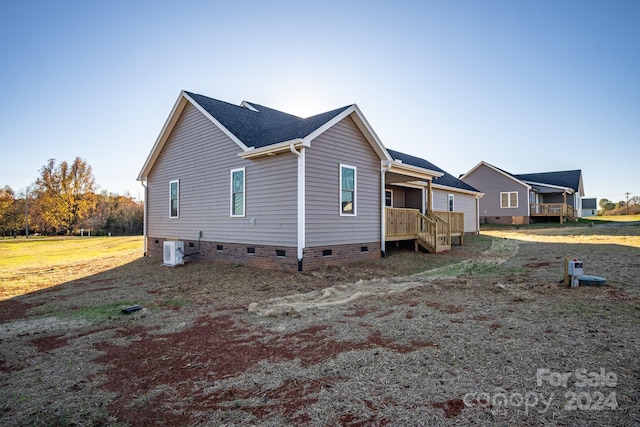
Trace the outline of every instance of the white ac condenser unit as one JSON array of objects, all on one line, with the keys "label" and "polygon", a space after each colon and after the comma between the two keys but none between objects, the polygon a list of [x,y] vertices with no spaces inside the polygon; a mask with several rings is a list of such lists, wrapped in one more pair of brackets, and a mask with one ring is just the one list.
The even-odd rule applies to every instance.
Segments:
[{"label": "white ac condenser unit", "polygon": [[184,264],[184,242],[180,241],[165,241],[163,244],[163,264],[167,266],[173,266],[180,265]]}]

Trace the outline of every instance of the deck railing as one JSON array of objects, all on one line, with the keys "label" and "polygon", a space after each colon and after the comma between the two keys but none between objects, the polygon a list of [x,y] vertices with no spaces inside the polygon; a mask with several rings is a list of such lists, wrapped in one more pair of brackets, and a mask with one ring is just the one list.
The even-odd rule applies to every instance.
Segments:
[{"label": "deck railing", "polygon": [[416,211],[417,227],[417,235],[413,237],[421,240],[425,243],[431,248],[437,248],[438,240],[438,229],[441,221],[439,221],[436,219],[432,219],[422,214],[418,211]]},{"label": "deck railing", "polygon": [[411,240],[420,239],[435,249],[440,246],[451,246],[451,236],[462,236],[464,233],[464,214],[460,212],[432,211],[429,215],[422,215],[417,209],[401,208],[386,208],[385,215],[385,220],[386,230],[385,237],[387,241]]},{"label": "deck railing", "polygon": [[418,212],[418,237],[429,244],[434,249],[440,246],[449,246],[451,239],[451,231],[450,224],[444,217],[444,215],[438,215],[433,212],[428,217]]},{"label": "deck railing", "polygon": [[385,234],[386,240],[392,241],[403,240],[408,240],[415,239],[417,235],[417,225],[416,214],[420,212],[416,209],[400,208],[386,208],[385,219],[386,232]]},{"label": "deck railing", "polygon": [[456,235],[458,236],[464,234],[464,212],[438,211],[432,211],[430,215],[431,217],[436,216],[447,222],[449,225],[451,235]]},{"label": "deck railing", "polygon": [[567,217],[574,218],[576,217],[575,210],[572,206],[564,203],[546,203],[542,204],[530,204],[531,216],[548,216]]}]

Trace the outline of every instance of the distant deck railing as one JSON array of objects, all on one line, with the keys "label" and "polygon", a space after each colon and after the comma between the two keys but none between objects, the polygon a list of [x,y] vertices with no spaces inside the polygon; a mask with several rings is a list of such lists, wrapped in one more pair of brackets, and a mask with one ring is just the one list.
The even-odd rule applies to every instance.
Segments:
[{"label": "distant deck railing", "polygon": [[531,212],[531,216],[547,216],[558,217],[577,218],[575,210],[572,206],[564,203],[546,203],[544,204],[531,204],[530,207]]}]

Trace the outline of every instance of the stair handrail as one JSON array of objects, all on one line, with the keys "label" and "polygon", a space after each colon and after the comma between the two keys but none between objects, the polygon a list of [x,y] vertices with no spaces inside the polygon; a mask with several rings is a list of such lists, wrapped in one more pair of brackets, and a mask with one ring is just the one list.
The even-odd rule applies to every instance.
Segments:
[{"label": "stair handrail", "polygon": [[417,237],[424,242],[430,246],[435,250],[437,246],[437,223],[436,221],[421,213],[417,211]]}]

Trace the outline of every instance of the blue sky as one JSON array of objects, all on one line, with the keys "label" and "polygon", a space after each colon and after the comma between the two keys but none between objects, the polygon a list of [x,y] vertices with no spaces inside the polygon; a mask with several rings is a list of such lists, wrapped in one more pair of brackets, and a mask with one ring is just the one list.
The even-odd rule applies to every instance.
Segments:
[{"label": "blue sky", "polygon": [[305,117],[356,102],[386,147],[422,157],[457,176],[483,160],[516,174],[582,168],[586,196],[623,200],[627,191],[640,196],[640,30],[640,1],[543,0],[529,1],[180,1],[35,1],[4,2],[0,16],[0,142],[3,160],[0,170],[0,183],[19,191],[34,181],[49,158],[71,161],[78,155],[91,164],[99,189],[138,197],[142,192],[136,178],[181,89],[237,104],[246,100]]}]

